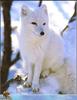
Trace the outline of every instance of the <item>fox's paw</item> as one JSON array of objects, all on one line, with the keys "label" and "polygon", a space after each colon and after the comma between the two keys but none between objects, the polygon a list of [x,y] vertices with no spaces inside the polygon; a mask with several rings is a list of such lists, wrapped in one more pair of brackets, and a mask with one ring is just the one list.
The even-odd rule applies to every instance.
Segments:
[{"label": "fox's paw", "polygon": [[39,86],[37,85],[32,85],[32,91],[35,93],[39,92]]},{"label": "fox's paw", "polygon": [[49,70],[46,70],[42,72],[40,76],[40,78],[44,78],[43,79],[47,77],[48,77],[49,73],[50,74]]},{"label": "fox's paw", "polygon": [[27,81],[23,84],[23,88],[24,87],[30,88],[32,84],[31,82],[27,82]]},{"label": "fox's paw", "polygon": [[39,92],[39,88],[32,88],[32,91],[35,93]]}]

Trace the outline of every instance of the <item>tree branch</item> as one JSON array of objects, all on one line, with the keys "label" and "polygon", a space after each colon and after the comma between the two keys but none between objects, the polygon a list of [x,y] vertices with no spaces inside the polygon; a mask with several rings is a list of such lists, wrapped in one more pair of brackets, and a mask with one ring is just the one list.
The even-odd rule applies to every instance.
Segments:
[{"label": "tree branch", "polygon": [[14,59],[11,61],[10,66],[11,66],[17,62],[20,58],[20,52],[18,52],[15,58],[16,59]]},{"label": "tree branch", "polygon": [[77,1],[75,4],[74,11],[75,9],[73,16],[70,18],[69,23],[75,20],[74,17],[76,17],[77,11],[76,13],[77,5]]},{"label": "tree branch", "polygon": [[[75,2],[74,13],[70,19],[68,23],[68,24],[74,21],[75,20],[74,16],[75,18],[77,13],[76,11],[77,7],[77,2]],[[68,29],[68,25],[62,30],[61,35],[62,36],[63,36],[63,32]]]}]

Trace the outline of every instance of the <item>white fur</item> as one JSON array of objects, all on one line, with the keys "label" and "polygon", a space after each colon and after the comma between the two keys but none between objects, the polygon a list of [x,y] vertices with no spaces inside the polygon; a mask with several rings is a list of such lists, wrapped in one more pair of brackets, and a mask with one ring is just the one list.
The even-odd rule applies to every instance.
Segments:
[{"label": "white fur", "polygon": [[[32,89],[36,91],[38,90],[39,86],[39,80],[41,72],[47,70],[51,68],[53,73],[53,70],[55,73],[56,74],[52,73],[53,74],[58,78],[61,85],[61,90],[64,90],[62,91],[67,92],[65,89],[70,86],[69,85],[64,83],[67,83],[63,81],[68,81],[68,78],[64,76],[67,72],[67,67],[66,66],[62,66],[64,63],[64,44],[63,40],[59,35],[55,33],[51,30],[49,29],[48,22],[48,16],[47,12],[46,7],[44,4],[43,6],[39,8],[34,11],[32,11],[27,7],[25,7],[24,12],[25,13],[21,12],[21,27],[19,37],[19,41],[20,51],[23,62],[26,72],[25,74],[28,73],[28,77],[27,84],[32,83]],[[42,36],[41,37],[40,33],[42,30],[45,34]],[[32,22],[36,22],[37,24],[38,25],[34,25],[30,23]],[[43,25],[43,23],[46,23],[46,25]],[[70,91],[68,92],[69,94],[70,92]]]}]

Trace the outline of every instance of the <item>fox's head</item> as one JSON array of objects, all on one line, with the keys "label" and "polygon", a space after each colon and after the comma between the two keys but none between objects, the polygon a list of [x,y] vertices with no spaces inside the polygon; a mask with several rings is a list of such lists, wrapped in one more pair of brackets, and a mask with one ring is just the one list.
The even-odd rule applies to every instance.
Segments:
[{"label": "fox's head", "polygon": [[25,28],[24,29],[25,32],[33,34],[37,36],[45,36],[47,34],[48,24],[48,16],[47,9],[45,5],[41,5],[43,6],[39,7],[33,11],[26,6],[23,6],[21,10],[21,26]]}]

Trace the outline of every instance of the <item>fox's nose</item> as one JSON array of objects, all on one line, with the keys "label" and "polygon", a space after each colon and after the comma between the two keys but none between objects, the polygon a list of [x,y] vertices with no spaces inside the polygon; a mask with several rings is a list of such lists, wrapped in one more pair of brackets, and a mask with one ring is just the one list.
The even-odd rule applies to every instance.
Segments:
[{"label": "fox's nose", "polygon": [[45,34],[43,31],[40,33],[41,36]]}]

